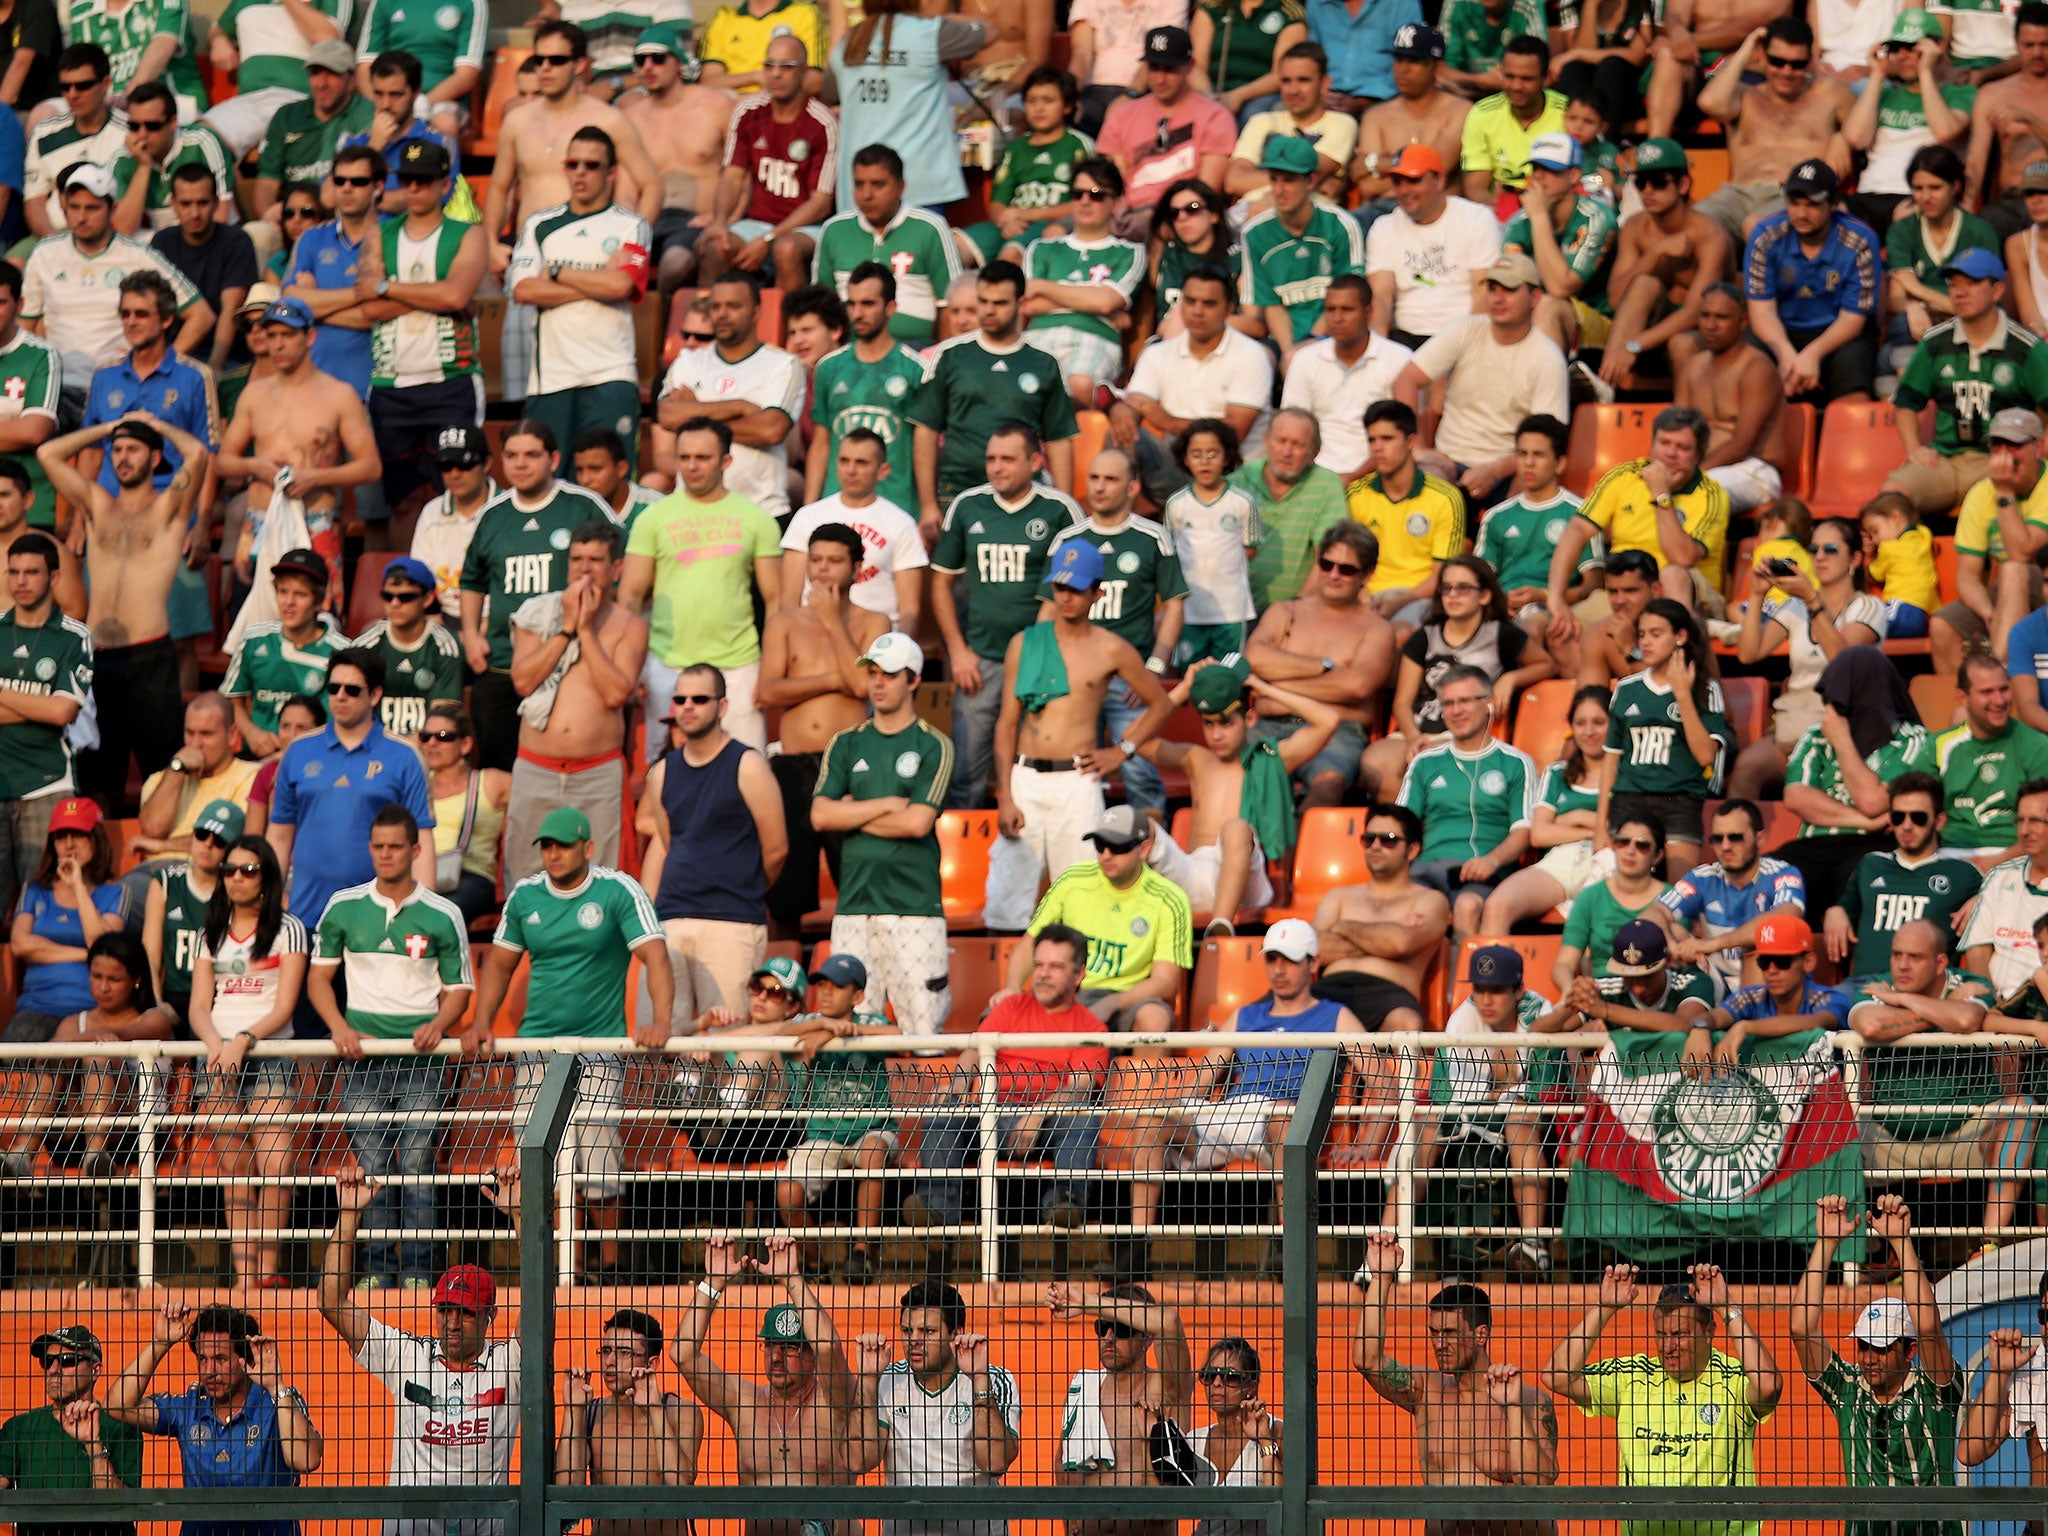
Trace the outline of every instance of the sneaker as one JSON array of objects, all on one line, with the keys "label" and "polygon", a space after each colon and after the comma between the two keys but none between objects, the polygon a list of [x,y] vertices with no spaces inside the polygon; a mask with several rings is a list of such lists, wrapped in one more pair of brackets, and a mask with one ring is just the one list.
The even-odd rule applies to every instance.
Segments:
[{"label": "sneaker", "polygon": [[1230,937],[1235,936],[1234,924],[1230,920],[1220,917],[1211,919],[1204,932],[1204,937]]},{"label": "sneaker", "polygon": [[840,1277],[844,1282],[857,1285],[871,1285],[876,1279],[875,1267],[869,1249],[864,1245],[857,1245],[851,1249],[847,1262],[843,1268]]},{"label": "sneaker", "polygon": [[1575,382],[1589,389],[1601,404],[1613,404],[1617,395],[1614,387],[1603,380],[1584,361],[1574,361],[1570,368],[1570,374]]},{"label": "sneaker", "polygon": [[426,1277],[418,1276],[406,1276],[402,1282],[402,1289],[409,1291],[431,1291],[434,1287],[434,1281]]},{"label": "sneaker", "polygon": [[901,1219],[906,1225],[917,1228],[929,1227],[947,1224],[942,1214],[933,1207],[925,1195],[914,1190],[903,1195],[900,1208]]},{"label": "sneaker", "polygon": [[380,1290],[394,1287],[396,1282],[394,1277],[380,1274],[370,1274],[357,1277],[356,1289],[367,1290]]},{"label": "sneaker", "polygon": [[17,1179],[29,1178],[33,1172],[33,1156],[28,1152],[17,1149],[0,1154],[0,1176]]},{"label": "sneaker", "polygon": [[1552,1272],[1552,1259],[1546,1245],[1533,1237],[1525,1237],[1512,1244],[1506,1255],[1506,1267],[1510,1274],[1548,1279]]},{"label": "sneaker", "polygon": [[1708,619],[1703,621],[1703,625],[1713,640],[1732,646],[1738,644],[1741,633],[1741,625],[1737,621]]}]

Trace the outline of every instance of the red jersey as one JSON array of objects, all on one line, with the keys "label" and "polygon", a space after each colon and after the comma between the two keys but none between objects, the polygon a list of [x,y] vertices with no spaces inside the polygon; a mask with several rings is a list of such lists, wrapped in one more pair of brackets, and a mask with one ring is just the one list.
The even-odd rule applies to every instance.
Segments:
[{"label": "red jersey", "polygon": [[821,186],[836,186],[837,122],[814,97],[806,97],[801,113],[789,124],[776,121],[772,103],[761,97],[737,110],[729,121],[725,155],[726,164],[747,170],[750,180],[749,198],[741,217],[777,225]]},{"label": "red jersey", "polygon": [[[1005,1048],[997,1051],[998,1101],[1007,1104],[1027,1104],[1044,1100],[1064,1086],[1073,1072],[1089,1072],[1099,1084],[1109,1071],[1110,1052],[1106,1045],[1068,1048]],[[1027,990],[996,1005],[978,1026],[978,1032],[1041,1033],[1104,1033],[1109,1026],[1077,1002],[1058,1014],[1050,1012]]]}]

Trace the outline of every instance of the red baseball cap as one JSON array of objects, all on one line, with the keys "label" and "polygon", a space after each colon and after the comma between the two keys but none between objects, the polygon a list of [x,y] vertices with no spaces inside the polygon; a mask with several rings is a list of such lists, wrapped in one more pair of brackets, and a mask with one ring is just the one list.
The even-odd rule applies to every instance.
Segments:
[{"label": "red baseball cap", "polygon": [[1791,913],[1773,912],[1764,917],[1757,930],[1755,952],[1759,955],[1786,956],[1810,953],[1812,947],[1812,934],[1809,924],[1801,917]]},{"label": "red baseball cap", "polygon": [[90,833],[101,824],[102,817],[98,804],[92,799],[80,797],[69,797],[59,801],[51,814],[48,829],[50,833],[67,832]]},{"label": "red baseball cap", "polygon": [[1441,156],[1433,146],[1419,143],[1411,143],[1403,147],[1386,173],[1391,176],[1416,177],[1429,173],[1443,174],[1445,169]]},{"label": "red baseball cap", "polygon": [[434,1305],[453,1304],[478,1313],[495,1305],[495,1283],[489,1271],[475,1264],[462,1264],[449,1269],[437,1282],[433,1295]]}]

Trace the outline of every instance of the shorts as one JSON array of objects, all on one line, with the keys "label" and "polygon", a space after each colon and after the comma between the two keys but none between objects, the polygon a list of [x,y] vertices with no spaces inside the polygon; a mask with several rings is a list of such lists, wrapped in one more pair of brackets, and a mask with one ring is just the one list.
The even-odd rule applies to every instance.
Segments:
[{"label": "shorts", "polygon": [[[1874,326],[1867,322],[1860,332],[1821,360],[1819,386],[1799,397],[1798,402],[1818,404],[1858,392],[1869,394],[1874,390],[1877,368],[1877,346]],[[1819,338],[1826,328],[1798,328],[1786,327],[1787,339],[1795,349],[1803,349]]]},{"label": "shorts", "polygon": [[[1366,740],[1362,724],[1346,720],[1341,722],[1324,748],[1294,771],[1294,778],[1307,788],[1320,776],[1335,773],[1341,780],[1341,789],[1349,790],[1357,780]],[[1281,742],[1305,727],[1307,722],[1297,715],[1260,717],[1253,732],[1258,739]]]},{"label": "shorts", "polygon": [[1319,999],[1337,1002],[1351,1011],[1368,1030],[1379,1030],[1390,1014],[1402,1008],[1413,1010],[1420,1020],[1425,1016],[1422,1004],[1408,989],[1384,977],[1356,970],[1325,972],[1311,987],[1312,994]]},{"label": "shorts", "polygon": [[[1183,890],[1193,911],[1213,913],[1219,879],[1222,851],[1220,840],[1193,851],[1183,850],[1169,832],[1161,828],[1155,833],[1148,862],[1159,873]],[[1242,898],[1242,906],[1263,908],[1273,901],[1273,892],[1267,874],[1265,856],[1254,835],[1250,863]],[[1235,914],[1216,914],[1230,919]]]},{"label": "shorts", "polygon": [[1182,670],[1204,657],[1220,660],[1234,653],[1242,654],[1248,625],[1243,622],[1185,625],[1174,659],[1177,667]]},{"label": "shorts", "polygon": [[1947,1134],[1914,1138],[1899,1136],[1875,1116],[1860,1124],[1866,1169],[1873,1172],[1930,1174],[1985,1171],[1994,1168],[2013,1170],[2025,1167],[2035,1132],[2030,1124],[2020,1120],[1991,1159],[1986,1159],[1984,1142],[1993,1127],[2020,1114],[2032,1101],[2020,1098],[1977,1107],[1963,1124]]},{"label": "shorts", "polygon": [[[1946,603],[1934,615],[1950,626],[1966,644],[1986,645],[1990,638],[1989,629],[1984,620],[1964,602],[1959,599]],[[2041,568],[2030,562],[2026,564],[2028,585],[2027,606],[2029,612],[2042,606],[2044,601],[2044,583]]]},{"label": "shorts", "polygon": [[[739,219],[729,226],[729,232],[743,243],[759,238],[768,239],[771,245],[771,258],[774,225],[766,221],[755,219]],[[822,224],[802,227],[790,232],[809,239],[815,248],[821,236]]]},{"label": "shorts", "polygon": [[1217,1101],[1201,1100],[1189,1102],[1179,1111],[1194,1133],[1194,1142],[1180,1165],[1202,1171],[1214,1170],[1234,1161],[1251,1160],[1271,1168],[1272,1159],[1267,1130],[1270,1119],[1290,1116],[1295,1106],[1290,1102],[1249,1094]]},{"label": "shorts", "polygon": [[[359,498],[359,514],[365,522],[387,521],[410,494],[424,484],[438,493],[443,487],[433,456],[442,429],[453,425],[480,427],[484,416],[484,386],[480,372],[426,384],[402,388],[372,387],[368,401],[376,445],[383,464],[381,497]],[[526,370],[522,363],[516,370],[523,397]]]},{"label": "shorts", "polygon": [[1610,797],[1610,827],[1618,826],[1629,816],[1652,815],[1662,825],[1668,841],[1700,845],[1704,844],[1703,799],[1687,795],[1668,794],[1613,793]]},{"label": "shorts", "polygon": [[1886,639],[1922,639],[1928,636],[1929,616],[1924,608],[1901,601],[1887,601],[1884,606],[1887,618]]},{"label": "shorts", "polygon": [[1694,204],[1696,210],[1720,223],[1735,250],[1744,249],[1745,241],[1742,226],[1751,215],[1769,215],[1781,211],[1785,205],[1782,185],[1775,181],[1746,183],[1725,183],[1713,193]]},{"label": "shorts", "polygon": [[878,1136],[884,1139],[886,1153],[892,1155],[898,1150],[899,1138],[895,1132],[878,1128],[849,1143],[807,1138],[791,1149],[780,1174],[782,1178],[802,1184],[807,1199],[814,1199],[833,1183],[853,1170],[868,1138]]},{"label": "shorts", "polygon": [[1417,883],[1438,891],[1453,902],[1465,895],[1475,895],[1483,900],[1493,893],[1499,881],[1469,882],[1461,879],[1460,872],[1466,859],[1440,859],[1415,862],[1410,875]]},{"label": "shorts", "polygon": [[699,215],[688,209],[664,209],[653,224],[651,232],[651,257],[657,264],[669,249],[692,251],[703,229],[693,222]]},{"label": "shorts", "polygon": [[1611,849],[1594,852],[1592,840],[1589,838],[1552,847],[1531,867],[1556,881],[1565,893],[1565,900],[1560,905],[1568,914],[1570,902],[1589,885],[1613,873],[1614,861]]},{"label": "shorts", "polygon": [[1908,495],[1923,518],[1947,515],[1956,509],[1969,487],[1986,478],[1989,465],[1988,455],[1974,451],[1940,456],[1937,464],[1930,466],[1908,460],[1891,471],[1887,478]]},{"label": "shorts", "polygon": [[296,1096],[298,1079],[297,1062],[291,1058],[254,1056],[247,1059],[239,1072],[232,1075],[207,1070],[202,1060],[194,1072],[193,1095],[194,1103],[209,1102],[221,1107],[267,1099],[291,1099]]},{"label": "shorts", "polygon": [[1590,348],[1603,348],[1612,329],[1612,317],[1590,306],[1581,299],[1574,297],[1571,302],[1578,329],[1578,346]]},{"label": "shorts", "polygon": [[1773,701],[1772,712],[1773,739],[1789,756],[1808,728],[1821,722],[1824,710],[1819,694],[1809,690],[1789,690],[1782,693]]},{"label": "shorts", "polygon": [[[1137,1016],[1141,1010],[1154,1005],[1171,1011],[1172,1004],[1161,999],[1146,999],[1124,1005],[1114,1010],[1105,1022],[1106,1029],[1118,1032],[1134,1032],[1138,1031]],[[1079,1005],[1093,1012],[1095,1004],[1103,1000],[1118,997],[1121,993],[1112,989],[1083,987],[1078,994]]]},{"label": "shorts", "polygon": [[[623,1057],[590,1052],[579,1057],[581,1067],[574,1106],[557,1156],[557,1178],[572,1171],[578,1176],[581,1198],[600,1201],[616,1199],[625,1191],[620,1179],[624,1164],[621,1125],[627,1064]],[[536,1102],[549,1059],[545,1054],[523,1054],[516,1059],[515,1101],[519,1106],[519,1130]]]},{"label": "shorts", "polygon": [[1050,354],[1058,361],[1062,374],[1071,380],[1077,377],[1102,382],[1113,382],[1123,371],[1124,354],[1121,343],[1071,325],[1056,325],[1030,330],[1030,342]]},{"label": "shorts", "polygon": [[228,145],[233,160],[240,161],[260,144],[271,121],[284,107],[306,99],[306,91],[275,86],[244,92],[213,104],[201,120],[215,130]]},{"label": "shorts", "polygon": [[1760,457],[1752,456],[1736,463],[1710,468],[1704,472],[1728,493],[1731,512],[1739,514],[1752,512],[1778,499],[1782,493],[1782,475],[1778,468]]},{"label": "shorts", "polygon": [[0,1043],[13,1044],[44,1044],[51,1040],[63,1019],[70,1015],[55,1015],[27,1009],[17,1009],[0,1032]]}]

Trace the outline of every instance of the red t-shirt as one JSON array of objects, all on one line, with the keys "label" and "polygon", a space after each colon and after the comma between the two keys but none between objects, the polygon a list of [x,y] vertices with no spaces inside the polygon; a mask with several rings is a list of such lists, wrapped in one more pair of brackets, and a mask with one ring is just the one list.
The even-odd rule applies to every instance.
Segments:
[{"label": "red t-shirt", "polygon": [[1126,202],[1133,207],[1151,207],[1174,181],[1198,175],[1203,155],[1229,156],[1236,144],[1237,132],[1234,115],[1214,99],[1191,90],[1167,110],[1150,93],[1117,102],[1111,109],[1096,143],[1099,152],[1121,162],[1127,170]]},{"label": "red t-shirt", "polygon": [[[1074,1072],[1089,1071],[1099,1083],[1108,1073],[1111,1052],[1105,1045],[1068,1048],[1004,1048],[997,1051],[998,1101],[1009,1105],[1040,1102],[1062,1088]],[[1049,1012],[1027,991],[999,1002],[979,1025],[976,1032],[1039,1033],[1081,1033],[1105,1032],[1107,1025],[1077,1001],[1059,1014]]]},{"label": "red t-shirt", "polygon": [[789,124],[776,121],[772,103],[763,97],[738,109],[728,124],[725,163],[748,171],[751,186],[743,217],[776,225],[819,188],[836,186],[837,120],[814,98],[806,98],[802,112]]}]

